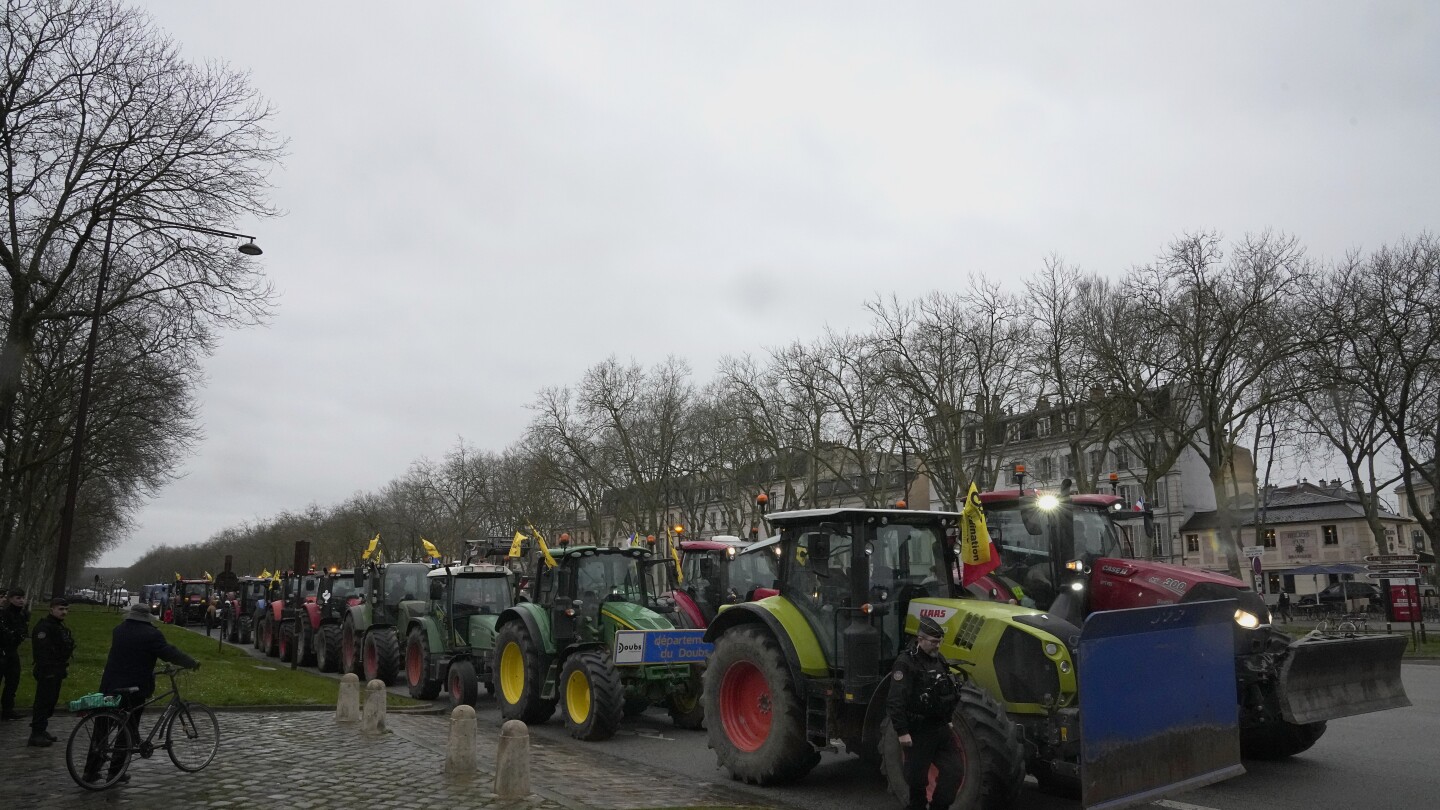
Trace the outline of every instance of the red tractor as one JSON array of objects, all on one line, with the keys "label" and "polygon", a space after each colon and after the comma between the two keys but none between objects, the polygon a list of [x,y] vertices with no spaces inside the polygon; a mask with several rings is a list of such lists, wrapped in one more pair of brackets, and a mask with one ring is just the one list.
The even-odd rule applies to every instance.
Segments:
[{"label": "red tractor", "polygon": [[1069,493],[1069,480],[1058,494],[1020,489],[981,494],[989,534],[1000,554],[1000,567],[970,586],[998,600],[1039,608],[1078,627],[1094,612],[1222,599],[1236,599],[1234,634],[1242,753],[1246,758],[1275,759],[1297,754],[1311,747],[1326,730],[1326,720],[1410,704],[1399,678],[1399,663],[1407,642],[1403,636],[1293,639],[1273,627],[1263,597],[1237,578],[1173,564],[1136,558],[1134,544],[1116,525],[1120,519],[1134,516],[1116,496]]},{"label": "red tractor", "polygon": [[773,588],[776,577],[776,556],[767,549],[746,552],[756,544],[734,536],[720,535],[708,539],[684,540],[679,543],[684,581],[676,583],[671,595],[676,604],[680,627],[706,628],[722,606],[753,600],[757,589]]},{"label": "red tractor", "polygon": [[177,579],[172,586],[170,594],[171,622],[179,627],[189,624],[205,624],[213,585],[209,579]]},{"label": "red tractor", "polygon": [[222,626],[222,637],[232,643],[247,644],[252,643],[253,621],[259,599],[266,593],[267,581],[256,577],[239,577],[234,590],[227,594],[221,606]]}]

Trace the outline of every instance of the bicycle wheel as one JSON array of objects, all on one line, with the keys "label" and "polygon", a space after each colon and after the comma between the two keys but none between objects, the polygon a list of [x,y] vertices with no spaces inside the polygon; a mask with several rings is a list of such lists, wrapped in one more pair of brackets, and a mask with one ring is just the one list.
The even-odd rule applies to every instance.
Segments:
[{"label": "bicycle wheel", "polygon": [[[104,790],[115,785],[128,770],[133,741],[124,713],[99,711],[87,715],[76,725],[69,738],[66,749],[67,769],[72,779],[83,788],[94,791]],[[113,765],[119,761],[118,771]]]},{"label": "bicycle wheel", "polygon": [[197,702],[183,701],[170,714],[165,733],[165,744],[170,758],[177,768],[187,772],[196,772],[206,767],[213,759],[218,749],[219,735],[218,721],[213,711],[206,706]]}]

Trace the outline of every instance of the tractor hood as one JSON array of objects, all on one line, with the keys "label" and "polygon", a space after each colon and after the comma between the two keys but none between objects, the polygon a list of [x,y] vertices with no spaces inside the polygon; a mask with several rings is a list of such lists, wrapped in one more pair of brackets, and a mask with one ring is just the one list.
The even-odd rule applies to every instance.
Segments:
[{"label": "tractor hood", "polygon": [[470,616],[466,624],[467,641],[469,646],[473,649],[489,650],[494,648],[498,615],[485,614]]},{"label": "tractor hood", "polygon": [[645,607],[628,602],[618,601],[609,601],[601,604],[601,615],[612,620],[622,629],[650,630],[671,629],[675,626],[663,616]]},{"label": "tractor hood", "polygon": [[1207,598],[1224,598],[1220,591],[1252,591],[1247,584],[1233,577],[1162,562],[1105,557],[1093,560],[1090,597],[1092,610],[1106,610],[1179,603],[1202,585]]}]

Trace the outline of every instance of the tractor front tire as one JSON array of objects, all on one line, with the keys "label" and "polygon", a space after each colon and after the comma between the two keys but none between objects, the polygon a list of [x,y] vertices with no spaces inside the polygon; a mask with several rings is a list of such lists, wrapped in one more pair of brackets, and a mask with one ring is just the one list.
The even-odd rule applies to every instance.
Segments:
[{"label": "tractor front tire", "polygon": [[316,648],[316,665],[319,671],[329,673],[338,672],[341,668],[341,639],[340,628],[333,624],[326,624],[319,627]]},{"label": "tractor front tire", "polygon": [[528,724],[543,723],[554,714],[556,703],[554,699],[543,699],[541,695],[548,663],[538,642],[532,638],[522,622],[514,621],[504,625],[498,632],[493,653],[492,676],[498,686],[496,697],[504,719],[518,719]]},{"label": "tractor front tire", "polygon": [[605,653],[591,649],[572,654],[565,662],[562,670],[559,688],[564,699],[563,714],[567,731],[572,737],[584,741],[599,741],[611,738],[618,729],[623,715],[624,691],[619,675]]},{"label": "tractor front tire", "polygon": [[418,626],[411,629],[408,635],[405,656],[405,669],[407,684],[411,697],[418,700],[430,701],[436,699],[443,685],[440,680],[429,678],[430,652],[426,635],[423,629]]},{"label": "tractor front tire", "polygon": [[348,615],[344,618],[341,634],[341,645],[342,649],[340,663],[342,674],[363,674],[363,668],[361,660],[363,636],[355,630],[353,618]]},{"label": "tractor front tire", "polygon": [[246,644],[253,644],[252,618],[248,616],[244,616],[239,619],[239,643],[243,645]]},{"label": "tractor front tire", "polygon": [[819,753],[808,743],[805,733],[805,708],[777,642],[758,626],[740,626],[727,632],[718,639],[705,673],[703,698],[709,747],[716,751],[717,760],[738,780],[763,786],[794,781],[809,772],[819,762]]},{"label": "tractor front tire", "polygon": [[446,686],[452,710],[462,705],[474,706],[478,699],[478,680],[473,662],[464,658],[453,660],[449,665],[446,682]]},{"label": "tractor front tire", "polygon": [[698,730],[704,728],[705,710],[703,699],[703,665],[692,665],[691,677],[683,687],[671,693],[667,700],[667,707],[672,721],[676,727],[689,730]]},{"label": "tractor front tire", "polygon": [[301,636],[296,651],[300,655],[299,662],[300,666],[313,667],[317,665],[316,635],[317,631],[310,626],[308,618],[302,618]]},{"label": "tractor front tire", "polygon": [[[955,806],[985,810],[1002,810],[1015,807],[1025,778],[1024,751],[1018,728],[1007,716],[1002,706],[984,691],[970,683],[961,686],[960,701],[952,717],[951,726],[964,767]],[[896,734],[887,716],[882,722],[880,730],[880,754],[883,771],[890,793],[902,802],[909,802],[909,787],[905,780],[903,753]]]},{"label": "tractor front tire", "polygon": [[396,684],[401,671],[402,656],[396,631],[393,627],[371,628],[364,636],[363,647],[363,656],[364,676],[367,681],[379,679],[388,686]]},{"label": "tractor front tire", "polygon": [[295,656],[296,635],[293,623],[289,622],[281,622],[279,629],[279,657],[282,662],[289,663]]}]

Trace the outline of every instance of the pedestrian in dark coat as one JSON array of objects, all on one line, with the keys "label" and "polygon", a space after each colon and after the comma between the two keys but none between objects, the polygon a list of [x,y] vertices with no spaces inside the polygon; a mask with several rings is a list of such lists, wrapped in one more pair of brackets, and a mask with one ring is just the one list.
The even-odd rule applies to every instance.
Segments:
[{"label": "pedestrian in dark coat", "polygon": [[68,665],[75,647],[73,636],[64,622],[69,610],[68,600],[56,597],[50,601],[49,613],[37,622],[31,634],[33,658],[33,675],[37,683],[31,722],[32,730],[28,745],[41,747],[48,746],[57,739],[48,733],[48,722],[58,701],[62,683],[68,673]]},{"label": "pedestrian in dark coat", "polygon": [[15,699],[21,675],[18,647],[28,636],[29,614],[25,607],[26,597],[24,589],[16,587],[9,590],[0,611],[0,720],[15,720],[23,717],[15,711]]},{"label": "pedestrian in dark coat", "polygon": [[[938,810],[951,807],[962,781],[964,763],[951,727],[951,719],[958,698],[945,661],[937,654],[944,628],[932,618],[921,617],[915,643],[896,659],[886,705],[887,713],[902,749],[906,782],[909,787],[908,810]],[[930,768],[932,764],[938,771],[933,793],[927,797]]]},{"label": "pedestrian in dark coat", "polygon": [[[113,631],[111,644],[100,685],[100,693],[121,695],[121,709],[131,712],[127,718],[132,740],[140,740],[139,724],[144,710],[140,708],[155,691],[154,670],[158,659],[197,670],[200,663],[170,643],[154,623],[154,617],[147,605],[135,604],[126,612],[125,617]],[[86,763],[85,778],[97,776],[102,763],[94,758]],[[113,775],[123,767],[125,752],[119,751],[108,767]],[[96,734],[104,735],[109,731],[97,724]],[[121,692],[131,687],[137,692]]]}]

